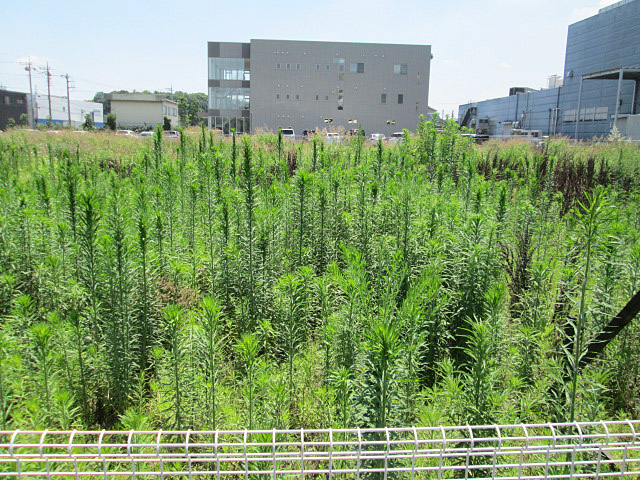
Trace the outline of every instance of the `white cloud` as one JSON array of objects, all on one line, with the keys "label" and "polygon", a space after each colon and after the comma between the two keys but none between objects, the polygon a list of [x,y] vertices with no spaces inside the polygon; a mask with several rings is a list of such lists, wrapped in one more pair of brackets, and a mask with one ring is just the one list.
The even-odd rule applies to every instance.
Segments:
[{"label": "white cloud", "polygon": [[500,68],[507,69],[511,68],[511,64],[507,62],[503,61],[504,62],[500,62],[498,65]]}]

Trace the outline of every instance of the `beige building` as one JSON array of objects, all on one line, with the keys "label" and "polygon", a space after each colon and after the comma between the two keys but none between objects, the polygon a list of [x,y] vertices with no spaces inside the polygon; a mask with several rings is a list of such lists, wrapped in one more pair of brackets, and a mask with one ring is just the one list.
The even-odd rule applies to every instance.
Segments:
[{"label": "beige building", "polygon": [[111,102],[111,113],[116,114],[116,122],[119,127],[153,127],[158,124],[163,124],[164,117],[170,119],[172,128],[179,126],[178,103],[168,99],[161,95],[146,93],[115,93],[109,95]]}]

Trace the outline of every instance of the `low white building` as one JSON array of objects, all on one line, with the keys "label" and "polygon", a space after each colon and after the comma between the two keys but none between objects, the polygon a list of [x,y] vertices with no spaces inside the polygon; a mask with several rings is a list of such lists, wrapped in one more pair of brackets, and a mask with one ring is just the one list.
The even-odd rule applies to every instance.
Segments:
[{"label": "low white building", "polygon": [[[103,106],[101,103],[73,100],[67,101],[67,97],[51,96],[51,123],[54,125],[68,126],[70,117],[72,126],[79,127],[85,122],[85,115],[90,115],[93,120],[94,124],[97,128],[102,128],[104,124]],[[36,123],[41,124],[48,124],[50,115],[49,106],[49,97],[46,95],[34,95],[35,101],[34,105]]]},{"label": "low white building", "polygon": [[164,122],[164,117],[167,117],[171,122],[172,127],[177,127],[179,124],[178,103],[168,99],[161,95],[146,93],[114,93],[112,94],[107,94],[106,98],[111,100],[111,113],[116,115],[116,122],[119,127],[131,127],[148,128]]}]

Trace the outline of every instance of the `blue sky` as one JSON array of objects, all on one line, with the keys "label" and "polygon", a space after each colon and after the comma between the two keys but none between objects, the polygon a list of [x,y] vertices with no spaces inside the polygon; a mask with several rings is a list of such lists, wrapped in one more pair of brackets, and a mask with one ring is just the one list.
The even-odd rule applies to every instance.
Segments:
[{"label": "blue sky", "polygon": [[[366,2],[339,0],[296,2],[290,1],[166,1],[162,0],[121,2],[71,1],[0,0],[3,30],[0,46],[0,86],[28,92],[28,74],[19,63],[29,57],[38,64],[50,63],[53,75],[52,94],[65,95],[65,82],[61,75],[68,73],[74,81],[73,99],[90,99],[96,91],[117,89],[156,90],[168,89],[206,92],[206,41],[247,41],[252,38],[427,44],[431,44],[434,58],[431,64],[429,105],[449,114],[461,103],[507,95],[509,86],[544,87],[550,74],[562,74],[567,28],[569,24],[596,14],[599,8],[611,4],[614,0],[454,0],[447,1],[419,0],[370,0]],[[46,77],[36,73],[33,82],[39,92],[46,92]]]}]

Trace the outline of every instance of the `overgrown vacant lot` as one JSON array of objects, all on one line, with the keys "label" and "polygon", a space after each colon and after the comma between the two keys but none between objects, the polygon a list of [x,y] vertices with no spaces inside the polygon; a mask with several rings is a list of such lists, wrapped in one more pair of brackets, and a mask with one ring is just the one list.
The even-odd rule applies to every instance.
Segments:
[{"label": "overgrown vacant lot", "polygon": [[0,136],[0,428],[263,428],[515,423],[638,417],[640,409],[640,318],[621,331],[598,358],[581,369],[578,362],[591,341],[640,288],[640,150],[621,144],[576,146],[558,140],[539,150],[524,144],[469,145],[451,123],[441,135],[424,122],[417,133],[396,145],[370,145],[357,137],[344,145],[325,145],[319,140],[301,144],[285,142],[272,134],[228,140],[195,130],[178,142],[121,138],[105,134],[47,134],[15,131]]}]

